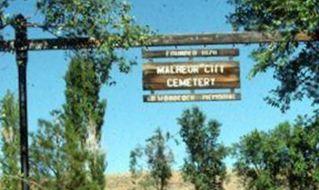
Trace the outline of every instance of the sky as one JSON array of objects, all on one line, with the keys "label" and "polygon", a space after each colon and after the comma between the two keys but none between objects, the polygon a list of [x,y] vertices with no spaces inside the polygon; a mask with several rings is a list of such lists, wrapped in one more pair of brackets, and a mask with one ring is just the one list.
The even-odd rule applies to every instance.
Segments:
[{"label": "sky", "polygon": [[[107,173],[116,173],[127,172],[129,168],[129,152],[138,144],[143,144],[148,137],[159,127],[172,134],[177,134],[180,128],[177,123],[176,118],[180,117],[183,111],[196,105],[206,114],[208,119],[216,119],[222,124],[220,137],[220,141],[228,145],[238,142],[241,136],[248,133],[254,129],[263,130],[269,130],[275,127],[278,123],[286,121],[293,121],[297,115],[303,115],[309,112],[310,106],[309,101],[297,102],[293,103],[291,109],[283,114],[279,109],[271,107],[263,100],[278,83],[272,79],[272,70],[261,74],[249,81],[248,74],[255,62],[250,57],[251,51],[257,47],[252,45],[248,46],[242,45],[228,46],[206,46],[213,48],[219,47],[228,48],[234,47],[240,49],[240,56],[234,59],[240,62],[241,88],[242,100],[229,102],[201,102],[179,103],[144,103],[142,96],[151,93],[142,89],[142,64],[148,61],[141,58],[141,48],[132,48],[125,56],[129,59],[137,58],[138,65],[134,66],[132,72],[127,75],[120,73],[116,68],[112,71],[111,75],[116,82],[115,86],[104,86],[100,97],[107,100],[107,109],[103,129],[102,146],[107,155]],[[233,10],[226,0],[158,0],[154,1],[146,0],[130,0],[133,6],[132,13],[138,23],[143,25],[147,25],[158,34],[183,34],[202,33],[231,32],[231,26],[227,23],[226,16]],[[65,83],[63,78],[66,72],[69,61],[64,51],[44,51],[42,52],[30,52],[28,66],[28,97],[29,127],[31,132],[37,130],[37,122],[38,118],[50,119],[50,110],[59,109],[64,102]],[[11,90],[18,96],[17,79],[17,69],[14,55],[0,53],[0,97],[4,96],[6,91]],[[33,15],[34,5],[31,1],[22,2],[13,4],[8,13],[12,14],[21,11],[26,15],[38,19]],[[175,154],[175,169],[180,169],[185,155],[185,146],[169,143]],[[29,34],[30,38],[36,38],[45,36],[41,31],[33,30]],[[229,158],[225,160],[230,167],[233,160]],[[7,38],[12,37],[10,28],[7,32]],[[197,46],[192,48],[203,48],[203,46]]]}]

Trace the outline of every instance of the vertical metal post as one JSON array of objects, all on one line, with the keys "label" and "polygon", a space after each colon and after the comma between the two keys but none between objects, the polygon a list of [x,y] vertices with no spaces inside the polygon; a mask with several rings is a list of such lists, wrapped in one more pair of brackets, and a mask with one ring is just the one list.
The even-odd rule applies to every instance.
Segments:
[{"label": "vertical metal post", "polygon": [[20,123],[20,149],[21,159],[20,157],[21,165],[21,170],[23,177],[21,182],[22,186],[22,190],[29,190],[30,188],[28,181],[29,175],[29,167],[28,144],[28,128],[27,105],[27,80],[26,76],[27,72],[28,47],[27,30],[27,25],[26,20],[23,15],[18,15],[15,19],[15,26],[14,24],[15,32],[15,38],[16,60],[18,68],[19,92],[19,101]]}]

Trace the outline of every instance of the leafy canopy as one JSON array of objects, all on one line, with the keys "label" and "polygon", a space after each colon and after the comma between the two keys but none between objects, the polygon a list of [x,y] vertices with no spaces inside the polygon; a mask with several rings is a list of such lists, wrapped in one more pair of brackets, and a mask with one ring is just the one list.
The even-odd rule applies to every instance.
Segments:
[{"label": "leafy canopy", "polygon": [[220,128],[221,124],[215,120],[209,120],[207,123],[205,114],[197,107],[193,107],[193,108],[185,110],[180,118],[178,118],[178,123],[181,127],[180,132],[182,139],[186,145],[187,156],[185,159],[182,170],[184,178],[194,184],[196,190],[223,190],[223,184],[226,174],[226,167],[223,160],[228,154],[228,150],[223,144],[218,142],[218,138],[220,133]]},{"label": "leafy canopy", "polygon": [[235,30],[257,31],[268,32],[283,32],[283,41],[279,43],[260,44],[258,48],[251,55],[257,62],[251,72],[251,78],[259,73],[264,72],[270,69],[274,70],[273,77],[281,83],[276,88],[271,91],[271,95],[265,99],[270,105],[281,108],[282,112],[288,110],[292,101],[308,98],[317,111],[319,102],[319,57],[318,53],[319,49],[319,42],[295,42],[294,38],[296,34],[302,32],[314,37],[318,37],[319,31],[319,13],[318,2],[315,0],[279,0],[281,1],[265,0],[261,1],[257,0],[229,0],[228,2],[232,4],[235,9],[233,13],[228,16],[228,20],[233,26]]},{"label": "leafy canopy", "polygon": [[[37,27],[59,38],[69,38],[86,37],[101,40],[101,44],[98,48],[94,48],[80,51],[80,54],[89,54],[94,61],[98,68],[97,71],[101,77],[103,83],[108,82],[109,76],[109,70],[111,63],[118,63],[120,71],[126,73],[130,71],[131,66],[135,64],[135,60],[127,61],[115,48],[120,47],[125,50],[137,43],[143,44],[147,42],[149,31],[148,27],[143,27],[135,23],[134,18],[130,16],[131,6],[128,2],[120,0],[59,0],[55,1],[49,0],[36,0],[36,6],[37,14],[42,14],[36,17],[44,19],[34,24],[32,19],[27,21],[32,23]],[[14,0],[0,0],[0,30],[9,25],[13,25],[15,15],[11,15],[6,12],[11,4]]]},{"label": "leafy canopy", "polygon": [[106,104],[105,100],[101,100],[99,96],[102,84],[97,74],[95,65],[89,57],[81,56],[77,56],[72,59],[67,73],[65,78],[66,84],[66,88],[65,92],[66,100],[62,110],[52,112],[53,121],[39,120],[39,128],[37,133],[33,134],[31,150],[32,170],[32,176],[41,186],[51,190],[64,189],[80,189],[84,190],[97,189],[95,190],[104,189],[105,185],[105,178],[104,174],[106,167],[105,154],[101,148],[101,138],[105,112]]},{"label": "leafy canopy", "polygon": [[[158,190],[162,190],[167,189],[168,184],[169,180],[172,176],[172,163],[174,162],[174,158],[173,153],[167,144],[171,137],[169,133],[164,134],[160,128],[158,128],[151,137],[146,140],[146,145],[143,147],[138,147],[131,151],[130,156],[130,170],[133,179],[133,183],[136,185],[136,189],[149,189],[154,187]],[[143,160],[146,165],[148,170],[143,175]]]},{"label": "leafy canopy", "polygon": [[168,184],[168,181],[172,175],[171,166],[172,163],[174,159],[173,160],[173,155],[172,151],[168,148],[166,144],[169,139],[170,134],[166,134],[166,138],[161,130],[161,129],[157,129],[155,132],[153,136],[146,140],[147,144],[146,146],[145,153],[147,157],[147,163],[149,167],[150,173],[150,174],[154,180],[158,190],[165,190]]},{"label": "leafy canopy", "polygon": [[318,152],[319,136],[318,129],[319,125],[318,120],[310,124],[306,124],[301,117],[294,125],[287,122],[280,124],[270,131],[266,132],[258,131],[256,130],[242,137],[239,143],[235,144],[234,149],[234,157],[237,159],[234,165],[234,169],[243,182],[246,189],[255,190],[271,189],[275,190],[288,189],[294,190],[305,189],[313,190],[319,188],[319,171]]},{"label": "leafy canopy", "polygon": [[15,96],[11,92],[7,92],[6,94],[0,102],[0,115],[1,143],[0,166],[1,174],[0,181],[1,187],[10,190],[15,190],[20,188],[20,177],[21,179],[19,163],[20,153],[19,145],[20,141],[19,128],[19,109],[17,100]]}]

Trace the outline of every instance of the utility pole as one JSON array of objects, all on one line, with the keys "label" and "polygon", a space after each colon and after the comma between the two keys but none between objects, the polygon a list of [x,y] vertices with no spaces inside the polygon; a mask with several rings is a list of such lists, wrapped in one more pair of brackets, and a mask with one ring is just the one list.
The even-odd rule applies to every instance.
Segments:
[{"label": "utility pole", "polygon": [[[28,180],[29,176],[28,135],[28,125],[27,102],[27,71],[28,51],[55,50],[84,49],[97,47],[103,44],[104,39],[80,38],[67,38],[45,39],[37,39],[29,40],[27,36],[27,21],[22,14],[16,16],[13,26],[15,30],[15,40],[0,41],[0,52],[16,52],[16,60],[18,67],[19,103],[20,125],[20,137],[21,171],[23,175],[22,184],[22,190],[29,190],[30,188]],[[145,46],[149,47],[160,46],[179,46],[202,45],[216,45],[239,44],[250,44],[263,43],[278,42],[282,41],[281,33],[273,33],[273,34],[257,32],[243,32],[241,33],[223,33],[201,34],[173,35],[160,35],[150,36],[147,44],[135,43],[137,44],[132,44],[132,47],[141,47]],[[319,36],[311,36],[301,33],[296,36],[295,40],[300,42],[315,41],[319,41]],[[113,38],[117,36],[109,36]],[[121,48],[120,43],[118,48]]]}]

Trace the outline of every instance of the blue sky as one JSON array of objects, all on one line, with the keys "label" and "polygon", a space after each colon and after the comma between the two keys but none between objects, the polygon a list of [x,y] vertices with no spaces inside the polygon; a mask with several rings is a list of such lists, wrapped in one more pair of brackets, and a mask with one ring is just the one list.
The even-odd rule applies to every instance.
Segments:
[{"label": "blue sky", "polygon": [[[237,142],[241,136],[256,128],[262,130],[267,130],[272,128],[277,124],[286,120],[293,121],[297,115],[309,112],[310,105],[307,101],[294,103],[289,111],[283,115],[278,109],[268,106],[263,99],[274,86],[278,83],[273,80],[271,71],[259,75],[251,81],[247,79],[248,74],[254,63],[249,55],[255,46],[236,45],[235,47],[240,49],[240,56],[234,60],[240,61],[241,75],[241,86],[242,100],[231,102],[173,103],[151,104],[143,103],[142,95],[150,93],[142,90],[142,73],[141,66],[146,60],[141,60],[141,48],[131,49],[126,55],[128,59],[137,57],[138,64],[129,75],[120,74],[115,68],[112,72],[112,78],[118,82],[116,86],[104,87],[101,93],[101,97],[107,99],[108,104],[103,131],[102,145],[107,155],[108,164],[107,173],[113,173],[124,172],[128,170],[129,158],[129,153],[138,143],[142,144],[146,138],[150,137],[154,131],[158,127],[173,134],[177,133],[179,129],[176,120],[187,107],[198,106],[207,114],[207,118],[216,119],[222,123],[220,140],[227,145]],[[159,34],[182,34],[189,33],[230,32],[231,28],[224,17],[233,9],[223,0],[159,0],[155,1],[145,0],[132,0],[133,9],[132,14],[138,23],[149,26]],[[45,51],[41,52],[30,52],[29,57],[28,74],[29,120],[30,132],[37,129],[37,120],[41,118],[50,119],[49,112],[53,109],[59,109],[64,102],[64,90],[65,84],[63,78],[65,74],[69,60],[62,51]],[[17,82],[17,70],[14,55],[0,53],[0,98],[9,89],[16,94],[18,93]],[[33,1],[19,2],[10,7],[9,13],[20,11],[36,19],[32,14],[34,4],[29,3]],[[183,146],[177,146],[172,143],[176,160],[176,168],[180,168],[185,152]],[[39,31],[30,31],[30,36],[35,38],[45,36]],[[231,163],[231,159],[227,159],[227,163]],[[9,37],[11,30],[7,30]],[[221,47],[234,47],[232,46],[217,46]]]}]

